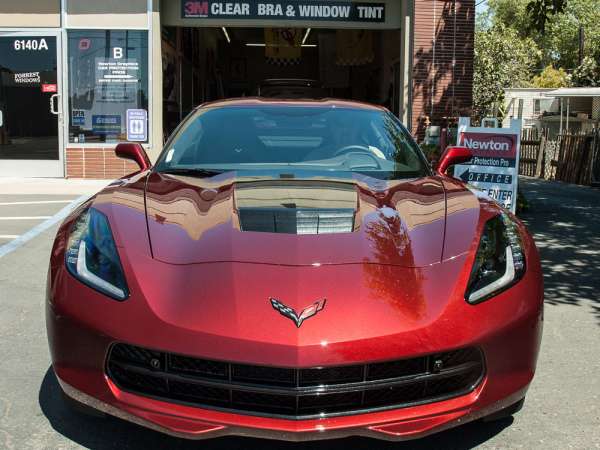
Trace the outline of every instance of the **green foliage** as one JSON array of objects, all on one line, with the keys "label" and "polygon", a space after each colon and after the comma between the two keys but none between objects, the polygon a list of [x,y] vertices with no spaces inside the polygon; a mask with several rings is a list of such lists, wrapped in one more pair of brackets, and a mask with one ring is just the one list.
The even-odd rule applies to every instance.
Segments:
[{"label": "green foliage", "polygon": [[522,87],[529,84],[531,71],[538,61],[539,57],[539,51],[534,41],[529,38],[522,38],[516,30],[500,24],[490,28],[477,31],[475,40],[474,81],[474,115],[480,118],[491,114],[493,110],[504,103],[504,89],[511,87]]},{"label": "green foliage", "polygon": [[514,29],[518,32],[520,36],[527,37],[531,35],[532,22],[528,12],[527,7],[529,0],[488,0],[489,7],[487,13],[490,17],[488,22],[492,25],[503,25]]},{"label": "green foliage", "polygon": [[600,50],[600,0],[569,0],[565,13],[555,16],[548,25],[540,45],[544,48],[545,60],[550,61],[567,70],[573,69],[579,65],[579,28],[582,27],[584,32],[584,56],[594,57]]},{"label": "green foliage", "polygon": [[542,29],[536,16],[537,12],[533,12],[529,7],[533,2],[539,5],[547,3],[543,0],[489,0],[489,11],[485,14],[489,17],[487,22],[491,27],[501,24],[517,31],[521,37],[534,39],[542,52],[540,68],[552,65],[569,71],[577,67],[579,59],[579,28],[583,27],[585,40],[585,55],[592,56],[600,52],[600,0],[561,0],[562,9],[555,9],[551,7],[546,10],[546,20]]},{"label": "green foliage", "polygon": [[576,68],[573,73],[571,78],[574,86],[587,87],[600,87],[600,67],[597,61],[590,57],[585,57],[581,65]]},{"label": "green foliage", "polygon": [[544,33],[547,24],[551,19],[552,17],[564,12],[567,5],[567,0],[531,0],[527,6],[527,11],[531,19],[532,24],[535,29],[542,33]]},{"label": "green foliage", "polygon": [[420,147],[428,161],[431,163],[436,163],[440,160],[441,154],[441,149],[439,145],[433,144],[422,144]]},{"label": "green foliage", "polygon": [[551,66],[547,66],[541,73],[533,78],[532,82],[532,86],[539,88],[557,88],[568,87],[570,84],[570,77],[563,68],[557,69]]}]

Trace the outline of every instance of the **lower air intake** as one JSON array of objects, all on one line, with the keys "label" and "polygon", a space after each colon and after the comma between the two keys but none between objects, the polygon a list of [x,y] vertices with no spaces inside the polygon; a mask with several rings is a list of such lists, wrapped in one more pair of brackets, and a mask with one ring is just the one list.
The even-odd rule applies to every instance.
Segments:
[{"label": "lower air intake", "polygon": [[244,414],[281,417],[292,419],[305,419],[327,415],[346,415],[382,409],[399,408],[437,401],[466,394],[473,390],[484,377],[484,363],[481,351],[476,348],[469,348],[408,359],[368,364],[317,368],[292,368],[259,366],[209,360],[151,350],[124,344],[116,344],[111,348],[107,364],[107,375],[122,389],[134,393],[205,408],[216,408]]}]

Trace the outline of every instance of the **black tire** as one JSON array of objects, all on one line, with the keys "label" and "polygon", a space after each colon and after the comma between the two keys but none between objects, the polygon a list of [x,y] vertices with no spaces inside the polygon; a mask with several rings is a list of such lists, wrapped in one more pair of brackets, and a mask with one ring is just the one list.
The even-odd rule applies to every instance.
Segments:
[{"label": "black tire", "polygon": [[483,418],[482,420],[487,423],[502,420],[510,417],[521,410],[525,401],[525,397],[517,402],[494,413],[490,415]]},{"label": "black tire", "polygon": [[69,410],[77,414],[81,414],[90,417],[101,419],[105,418],[107,416],[104,412],[97,410],[74,399],[70,397],[66,394],[62,392],[63,401]]}]

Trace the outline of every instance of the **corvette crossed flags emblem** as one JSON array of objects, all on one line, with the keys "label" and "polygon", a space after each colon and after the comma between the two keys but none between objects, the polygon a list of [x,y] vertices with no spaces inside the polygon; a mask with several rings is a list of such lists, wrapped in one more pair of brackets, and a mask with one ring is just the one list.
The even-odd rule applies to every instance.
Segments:
[{"label": "corvette crossed flags emblem", "polygon": [[285,317],[289,318],[291,320],[296,324],[297,328],[299,328],[305,320],[311,318],[324,308],[326,303],[326,299],[322,299],[318,301],[307,307],[298,313],[294,309],[287,306],[274,298],[270,298],[271,304],[275,310]]}]

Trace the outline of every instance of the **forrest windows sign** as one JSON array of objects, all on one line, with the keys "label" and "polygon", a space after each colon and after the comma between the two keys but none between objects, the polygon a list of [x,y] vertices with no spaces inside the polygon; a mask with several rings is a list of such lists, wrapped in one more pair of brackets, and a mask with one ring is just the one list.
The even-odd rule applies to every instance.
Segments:
[{"label": "forrest windows sign", "polygon": [[381,23],[385,22],[385,3],[371,3],[347,1],[309,0],[265,1],[225,1],[203,0],[182,0],[181,7],[182,18],[236,19],[294,20],[303,21],[310,20],[350,22],[370,22]]}]

